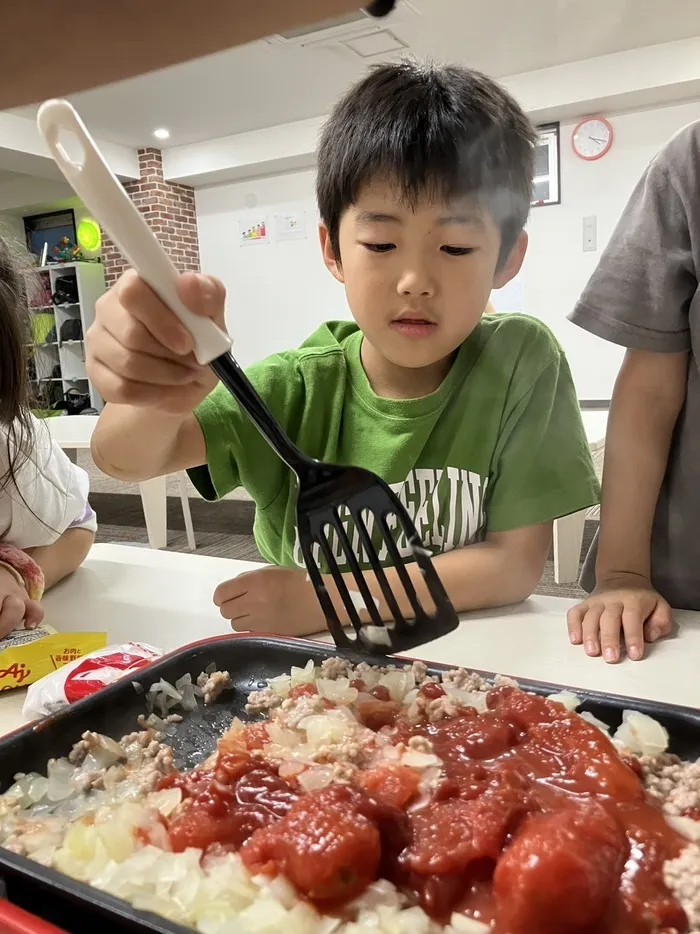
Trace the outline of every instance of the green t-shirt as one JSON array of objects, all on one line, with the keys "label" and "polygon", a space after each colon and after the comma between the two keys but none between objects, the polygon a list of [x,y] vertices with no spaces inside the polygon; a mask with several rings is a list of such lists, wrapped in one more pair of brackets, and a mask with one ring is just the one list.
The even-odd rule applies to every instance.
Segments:
[{"label": "green t-shirt", "polygon": [[[448,375],[434,394],[403,401],[380,398],[372,391],[360,360],[362,334],[353,322],[331,322],[320,327],[299,349],[274,355],[248,368],[247,375],[289,436],[304,453],[320,460],[369,468],[390,484],[410,513],[426,548],[436,554],[482,540],[487,531],[504,531],[541,523],[597,504],[599,490],[567,361],[551,332],[540,321],[523,315],[486,315],[458,351]],[[262,556],[272,564],[303,567],[295,525],[296,481],[222,385],[213,391],[195,413],[204,434],[208,464],[190,471],[191,479],[203,497],[214,500],[243,485],[256,503],[255,539]],[[398,539],[399,550],[410,556],[406,541]],[[353,529],[347,528],[350,540],[357,540]]]}]

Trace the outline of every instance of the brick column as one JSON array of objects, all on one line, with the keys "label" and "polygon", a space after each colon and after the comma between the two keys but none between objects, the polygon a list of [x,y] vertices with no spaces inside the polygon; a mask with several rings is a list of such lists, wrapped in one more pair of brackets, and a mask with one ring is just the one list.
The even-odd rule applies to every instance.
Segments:
[{"label": "brick column", "polygon": [[[190,186],[164,181],[161,150],[148,148],[138,152],[140,178],[124,183],[124,188],[145,218],[179,271],[200,271],[194,192]],[[106,284],[109,288],[129,266],[113,242],[103,232],[102,257]]]}]

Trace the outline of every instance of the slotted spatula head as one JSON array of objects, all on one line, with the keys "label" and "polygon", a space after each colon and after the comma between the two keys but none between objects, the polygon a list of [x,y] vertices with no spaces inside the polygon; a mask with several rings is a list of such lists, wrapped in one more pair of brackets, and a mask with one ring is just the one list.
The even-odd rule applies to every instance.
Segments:
[{"label": "slotted spatula head", "polygon": [[[424,546],[407,511],[387,484],[371,472],[360,468],[311,463],[299,475],[297,522],[300,547],[332,636],[338,647],[359,649],[371,654],[403,652],[454,630],[460,622],[432,562],[430,553]],[[322,572],[332,576],[355,633],[354,639],[344,629],[323,580]],[[392,617],[391,622],[384,622],[366,580],[364,569],[368,569],[375,575]],[[425,606],[418,594],[404,563],[404,557],[415,560],[433,606]],[[384,569],[387,559],[395,569],[399,584],[392,589]],[[345,571],[352,573],[357,590],[350,590],[343,575]],[[363,623],[360,616],[362,608],[369,614],[370,624]]]}]

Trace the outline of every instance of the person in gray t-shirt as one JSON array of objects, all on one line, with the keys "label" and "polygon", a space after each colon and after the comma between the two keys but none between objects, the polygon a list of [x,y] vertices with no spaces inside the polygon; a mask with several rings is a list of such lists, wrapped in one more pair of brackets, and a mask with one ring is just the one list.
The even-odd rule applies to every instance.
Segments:
[{"label": "person in gray t-shirt", "polygon": [[568,614],[570,641],[611,662],[619,661],[622,636],[630,658],[641,659],[645,641],[653,642],[672,631],[671,607],[700,610],[700,121],[680,131],[652,161],[630,199],[597,268],[569,319],[589,332],[628,348],[613,393],[606,442],[600,532],[583,566],[582,585],[592,595]]}]

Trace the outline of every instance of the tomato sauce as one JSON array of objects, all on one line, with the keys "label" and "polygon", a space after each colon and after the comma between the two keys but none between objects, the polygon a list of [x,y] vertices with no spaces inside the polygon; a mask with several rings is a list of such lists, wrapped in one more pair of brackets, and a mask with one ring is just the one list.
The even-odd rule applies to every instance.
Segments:
[{"label": "tomato sauce", "polygon": [[[454,910],[492,925],[496,934],[664,934],[689,930],[685,912],[663,883],[663,862],[678,855],[687,842],[668,826],[660,810],[647,800],[637,769],[622,759],[604,733],[558,705],[505,686],[489,692],[484,713],[466,707],[454,718],[411,725],[400,716],[400,707],[384,695],[360,702],[356,708],[361,721],[400,744],[418,735],[428,738],[443,764],[440,778],[427,798],[420,790],[418,773],[399,764],[359,772],[355,786],[334,785],[303,795],[293,779],[281,779],[275,767],[249,752],[221,752],[215,769],[167,777],[159,787],[181,787],[184,801],[168,825],[171,844],[177,852],[189,846],[239,851],[251,873],[284,874],[304,897],[326,911],[339,911],[378,877],[388,878],[437,920],[446,923]],[[260,749],[263,724],[248,726],[244,750]],[[428,699],[440,697],[441,686],[428,684],[422,694]]]}]

